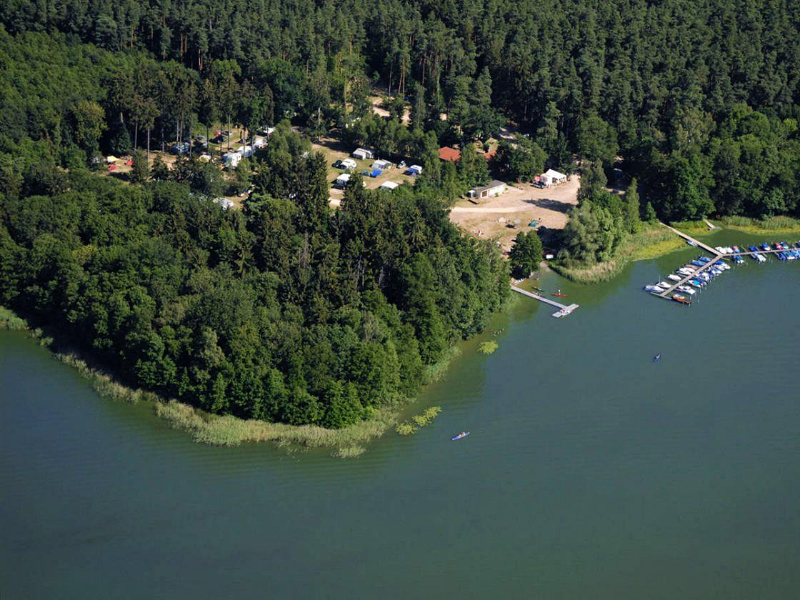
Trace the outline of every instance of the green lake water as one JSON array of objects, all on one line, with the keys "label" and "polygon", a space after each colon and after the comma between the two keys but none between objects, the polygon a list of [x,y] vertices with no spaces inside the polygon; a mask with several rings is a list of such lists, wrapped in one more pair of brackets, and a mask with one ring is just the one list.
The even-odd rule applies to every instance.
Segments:
[{"label": "green lake water", "polygon": [[[468,343],[443,380],[427,389],[417,406],[440,405],[444,410],[432,425],[405,439],[390,432],[356,460],[340,460],[321,453],[286,454],[264,444],[228,449],[201,446],[157,419],[149,406],[117,403],[98,397],[85,381],[20,332],[0,332],[0,598],[439,598],[447,594],[465,598],[792,598],[800,596],[800,366],[798,353],[800,261],[759,265],[749,260],[713,282],[694,306],[687,308],[650,297],[641,290],[698,252],[688,250],[632,266],[611,283],[593,286],[568,285],[551,275],[540,284],[548,289],[560,288],[582,307],[566,319],[551,319],[551,309],[522,298],[482,336]],[[478,342],[496,338],[500,348],[490,357],[475,352]],[[747,241],[743,235],[717,235],[713,244]],[[470,429],[467,439],[451,443],[450,436]]]}]

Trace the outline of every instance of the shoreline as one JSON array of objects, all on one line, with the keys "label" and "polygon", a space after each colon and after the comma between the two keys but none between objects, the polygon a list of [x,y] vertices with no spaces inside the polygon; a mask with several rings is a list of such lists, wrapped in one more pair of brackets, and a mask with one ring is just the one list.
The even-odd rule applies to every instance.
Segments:
[{"label": "shoreline", "polygon": [[[615,278],[630,262],[655,259],[686,247],[685,241],[658,225],[647,225],[643,230],[631,235],[621,247],[617,255],[612,260],[584,267],[571,268],[555,263],[548,263],[552,270],[570,281],[577,283],[600,283]],[[711,221],[715,228],[710,230],[705,220],[671,223],[674,228],[693,235],[702,236],[728,231],[737,231],[748,235],[765,236],[792,234],[800,234],[800,220],[787,217],[775,217],[759,220],[743,217],[727,217]]]},{"label": "shoreline", "polygon": [[620,248],[616,256],[608,261],[581,267],[569,267],[555,263],[549,263],[550,268],[556,273],[572,282],[587,284],[605,282],[619,275],[629,263],[640,260],[648,260],[657,258],[683,248],[686,244],[682,239],[659,225],[652,225],[648,224],[640,231],[631,235]]},{"label": "shoreline", "polygon": [[[195,442],[215,446],[233,447],[249,443],[272,443],[279,449],[290,452],[329,448],[332,456],[340,458],[355,458],[367,451],[366,445],[393,430],[400,422],[403,415],[419,398],[424,387],[436,382],[446,375],[453,360],[462,355],[462,345],[482,335],[455,343],[440,361],[426,367],[425,383],[416,396],[399,400],[392,404],[372,410],[370,418],[341,429],[330,429],[313,425],[296,426],[253,419],[244,419],[230,415],[215,415],[174,399],[165,398],[149,391],[129,387],[121,383],[106,371],[92,367],[75,351],[57,351],[53,347],[54,340],[39,328],[34,328],[10,309],[0,306],[0,329],[25,332],[28,337],[49,350],[55,359],[71,367],[90,383],[95,392],[103,398],[135,404],[142,402],[151,403],[154,414],[176,430],[188,433]],[[510,296],[495,315],[506,313],[517,302],[517,298]]]}]

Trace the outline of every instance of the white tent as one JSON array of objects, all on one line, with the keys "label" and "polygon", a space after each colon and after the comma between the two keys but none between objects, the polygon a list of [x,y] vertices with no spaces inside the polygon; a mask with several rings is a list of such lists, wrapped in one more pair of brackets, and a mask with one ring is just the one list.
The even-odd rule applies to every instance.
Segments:
[{"label": "white tent", "polygon": [[360,160],[373,159],[376,157],[373,151],[368,149],[362,148],[358,148],[352,153],[352,157]]},{"label": "white tent", "polygon": [[544,185],[549,186],[556,184],[565,182],[567,180],[567,176],[563,174],[552,169],[547,169],[549,170],[539,177],[539,181],[543,183]]},{"label": "white tent", "polygon": [[399,184],[395,182],[390,181],[386,181],[381,185],[379,189],[382,189],[393,190],[398,187],[399,187]]}]

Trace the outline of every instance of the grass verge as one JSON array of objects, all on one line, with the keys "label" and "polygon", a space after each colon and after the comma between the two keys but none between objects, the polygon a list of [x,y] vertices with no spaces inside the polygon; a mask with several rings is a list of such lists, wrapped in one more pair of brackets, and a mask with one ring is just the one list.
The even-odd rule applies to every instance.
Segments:
[{"label": "grass verge", "polygon": [[659,225],[645,225],[642,230],[628,237],[611,260],[584,266],[572,267],[557,263],[552,263],[550,267],[560,275],[572,281],[580,283],[595,283],[610,280],[619,274],[630,261],[652,259],[685,247],[685,242],[673,233]]}]

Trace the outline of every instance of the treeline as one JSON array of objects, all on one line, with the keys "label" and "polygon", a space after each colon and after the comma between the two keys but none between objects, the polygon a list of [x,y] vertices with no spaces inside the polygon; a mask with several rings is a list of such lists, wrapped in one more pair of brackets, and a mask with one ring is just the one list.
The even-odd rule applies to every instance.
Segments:
[{"label": "treeline", "polygon": [[[494,136],[506,116],[515,120],[544,154],[549,165],[569,170],[572,155],[601,164],[609,174],[620,156],[625,173],[639,178],[642,192],[663,219],[685,219],[709,214],[798,214],[797,175],[800,165],[797,132],[800,98],[800,6],[797,1],[724,0],[648,2],[641,0],[567,2],[522,0],[465,0],[453,3],[390,0],[377,6],[363,1],[269,0],[257,3],[222,0],[193,0],[177,3],[123,0],[118,2],[52,3],[18,0],[1,4],[0,23],[24,44],[89,43],[108,50],[129,68],[110,88],[119,97],[96,98],[107,114],[106,142],[125,145],[124,121],[128,139],[147,134],[180,139],[184,122],[234,121],[244,125],[288,118],[317,135],[334,128],[345,132],[371,112],[370,89],[378,82],[398,99],[389,109],[398,125],[408,108],[411,128],[433,133],[440,146]],[[147,61],[146,55],[169,67],[163,79],[129,63]],[[43,133],[31,130],[32,140]]]},{"label": "treeline", "polygon": [[425,367],[443,359],[452,342],[480,331],[507,294],[507,266],[495,247],[465,237],[449,222],[439,199],[404,187],[392,194],[364,189],[358,176],[347,190],[340,211],[329,211],[325,163],[321,155],[304,155],[301,143],[287,144],[291,169],[283,174],[281,198],[256,193],[243,211],[225,211],[204,195],[192,193],[185,183],[161,181],[131,187],[77,168],[64,176],[63,188],[47,196],[4,197],[0,214],[0,302],[52,323],[61,339],[93,354],[128,382],[215,412],[288,423],[341,427],[367,416],[371,409],[413,395],[425,378]]},{"label": "treeline", "polygon": [[569,268],[582,267],[608,261],[614,258],[620,248],[630,235],[640,231],[643,222],[654,221],[657,217],[652,205],[648,202],[642,211],[638,190],[638,181],[634,178],[623,195],[607,192],[607,180],[600,162],[586,164],[579,193],[579,205],[570,210],[568,223],[560,235],[561,250],[558,255],[559,264]]}]

